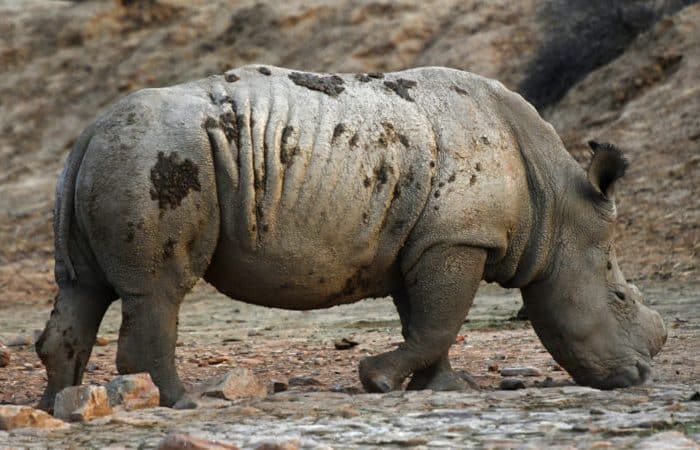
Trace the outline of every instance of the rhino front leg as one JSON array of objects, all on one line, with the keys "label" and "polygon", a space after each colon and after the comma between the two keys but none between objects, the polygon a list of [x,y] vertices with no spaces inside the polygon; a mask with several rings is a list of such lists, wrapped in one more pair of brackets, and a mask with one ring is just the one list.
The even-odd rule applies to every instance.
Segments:
[{"label": "rhino front leg", "polygon": [[462,246],[435,246],[426,251],[417,263],[404,274],[404,294],[398,294],[396,302],[402,321],[402,332],[405,341],[395,350],[364,359],[360,364],[360,378],[366,390],[372,392],[385,392],[399,388],[407,376],[414,374],[414,380],[409,387],[416,389],[427,388],[438,390],[461,389],[471,387],[450,366],[447,354],[468,312],[482,276],[486,257],[486,250]]},{"label": "rhino front leg", "polygon": [[52,413],[55,396],[65,387],[79,385],[82,381],[83,373],[91,353],[100,323],[107,309],[116,296],[110,288],[90,286],[76,282],[63,282],[60,286],[50,318],[41,336],[36,343],[36,350],[47,371],[48,383],[38,407]]},{"label": "rhino front leg", "polygon": [[186,394],[176,370],[175,353],[179,309],[185,293],[174,294],[165,289],[141,296],[126,296],[122,298],[122,322],[119,333],[117,360],[117,368],[120,374],[148,372],[160,391],[160,406],[172,406]]}]

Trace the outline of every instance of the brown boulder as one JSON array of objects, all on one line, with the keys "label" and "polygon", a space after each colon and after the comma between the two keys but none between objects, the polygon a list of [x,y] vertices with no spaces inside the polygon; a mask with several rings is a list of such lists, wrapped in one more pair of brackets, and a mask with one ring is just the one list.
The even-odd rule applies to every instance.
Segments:
[{"label": "brown boulder", "polygon": [[138,373],[118,376],[109,382],[106,387],[109,403],[111,407],[120,406],[127,410],[140,409],[159,406],[160,397],[158,388],[154,383],[148,373]]},{"label": "brown boulder", "polygon": [[229,400],[245,397],[265,397],[267,394],[267,388],[249,369],[243,368],[237,368],[229,372],[211,379],[204,383],[200,390],[206,396],[221,398]]},{"label": "brown boulder", "polygon": [[110,407],[106,389],[101,386],[96,386],[87,385],[83,386],[74,386],[66,388],[57,394],[54,406],[54,416],[60,419],[76,422],[81,422],[90,420],[97,417],[108,415],[112,413],[112,408]]},{"label": "brown boulder", "polygon": [[50,429],[61,428],[69,426],[67,423],[53,417],[49,414],[43,411],[28,406],[18,405],[0,405],[0,430],[9,430],[28,427]]}]

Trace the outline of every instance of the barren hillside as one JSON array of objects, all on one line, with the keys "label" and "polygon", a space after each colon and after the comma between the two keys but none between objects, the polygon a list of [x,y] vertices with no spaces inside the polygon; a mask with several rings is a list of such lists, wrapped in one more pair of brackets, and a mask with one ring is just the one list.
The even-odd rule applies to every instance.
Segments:
[{"label": "barren hillside", "polygon": [[423,65],[446,65],[494,77],[526,95],[557,128],[572,154],[586,164],[585,142],[591,138],[612,141],[628,152],[632,165],[621,192],[618,254],[629,278],[647,280],[674,278],[680,282],[698,281],[700,236],[700,5],[687,1],[632,1],[611,9],[607,2],[439,0],[431,1],[290,0],[286,2],[153,0],[83,1],[1,0],[0,5],[0,181],[0,283],[4,301],[47,301],[52,295],[52,201],[55,179],[74,139],[88,123],[114,100],[138,88],[166,85],[218,73],[232,67],[255,62],[318,71],[388,71]]}]

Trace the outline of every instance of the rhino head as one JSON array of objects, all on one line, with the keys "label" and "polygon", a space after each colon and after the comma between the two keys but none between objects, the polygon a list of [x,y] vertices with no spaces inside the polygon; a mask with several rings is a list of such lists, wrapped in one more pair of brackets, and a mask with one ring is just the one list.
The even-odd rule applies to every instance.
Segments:
[{"label": "rhino head", "polygon": [[521,289],[532,325],[544,345],[560,365],[580,384],[602,389],[610,389],[641,384],[651,375],[650,359],[660,351],[666,340],[667,331],[659,314],[644,305],[641,294],[635,286],[627,282],[617,263],[613,239],[613,230],[616,218],[616,208],[614,196],[615,184],[624,174],[628,164],[621,152],[611,144],[600,144],[590,141],[593,155],[587,175],[573,181],[570,189],[559,201],[560,234],[555,237],[550,262],[540,279]]}]

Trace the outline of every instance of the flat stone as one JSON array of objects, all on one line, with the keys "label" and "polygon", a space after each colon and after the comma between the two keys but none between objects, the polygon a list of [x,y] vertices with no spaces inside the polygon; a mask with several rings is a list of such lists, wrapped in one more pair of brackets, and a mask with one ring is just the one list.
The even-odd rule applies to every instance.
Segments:
[{"label": "flat stone", "polygon": [[146,373],[138,373],[118,376],[109,382],[106,387],[110,405],[112,407],[119,405],[123,406],[125,410],[133,410],[159,406],[159,390],[152,380],[150,374]]},{"label": "flat stone", "polygon": [[243,368],[237,368],[229,372],[205,382],[202,388],[198,389],[206,396],[221,398],[231,400],[243,397],[265,397],[267,394],[267,388],[249,369]]},{"label": "flat stone", "polygon": [[317,379],[311,377],[299,376],[294,376],[289,378],[289,386],[319,386],[323,384]]},{"label": "flat stone", "polygon": [[110,406],[106,388],[102,386],[85,385],[81,386],[74,386],[66,388],[57,394],[54,406],[54,416],[60,419],[75,422],[79,422],[88,421],[95,418],[111,414],[113,409]]},{"label": "flat stone", "polygon": [[199,438],[190,435],[174,433],[167,436],[157,445],[157,450],[239,450],[238,446],[231,444]]},{"label": "flat stone", "polygon": [[501,376],[506,377],[511,377],[534,376],[541,376],[542,374],[540,370],[534,367],[505,367],[500,370]]},{"label": "flat stone", "polygon": [[12,337],[5,342],[6,346],[11,347],[27,346],[32,344],[34,342],[30,336],[21,335],[17,335]]},{"label": "flat stone", "polygon": [[65,422],[55,418],[44,411],[33,408],[29,406],[19,405],[0,405],[0,430],[11,430],[19,428],[36,428],[49,429],[64,428],[70,426]]},{"label": "flat stone", "polygon": [[672,449],[698,449],[698,443],[687,437],[683,433],[676,431],[666,431],[648,437],[639,442],[635,447],[639,449],[659,450]]},{"label": "flat stone", "polygon": [[523,381],[517,378],[504,378],[499,384],[500,389],[505,390],[514,390],[523,389],[526,387]]}]

